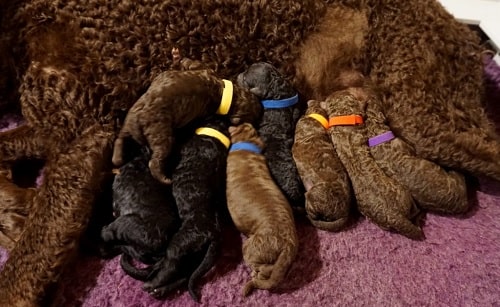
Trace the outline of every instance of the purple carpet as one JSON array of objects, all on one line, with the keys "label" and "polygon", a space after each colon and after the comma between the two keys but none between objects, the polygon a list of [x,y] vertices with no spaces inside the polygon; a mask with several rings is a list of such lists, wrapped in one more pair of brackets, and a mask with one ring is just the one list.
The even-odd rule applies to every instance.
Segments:
[{"label": "purple carpet", "polygon": [[[315,229],[302,220],[297,221],[300,240],[300,252],[280,292],[274,293],[258,290],[246,299],[241,297],[241,289],[249,277],[249,271],[242,261],[241,250],[242,237],[233,229],[226,229],[224,233],[224,246],[216,266],[202,281],[202,306],[467,306],[500,306],[500,183],[480,178],[480,188],[476,193],[477,203],[466,216],[453,217],[428,214],[424,228],[426,239],[421,242],[412,241],[399,235],[386,232],[364,219],[360,219],[349,229],[339,233],[329,233]],[[117,257],[109,262],[90,257],[82,257],[76,266],[65,275],[57,296],[55,306],[151,306],[197,306],[184,290],[173,294],[164,301],[157,301],[141,290],[141,283],[125,275],[120,269]],[[500,128],[500,67],[488,59],[485,66],[487,77],[487,110]],[[3,119],[0,123],[0,129],[11,128],[18,119]],[[7,257],[6,252],[0,248],[0,263],[4,263]]]}]

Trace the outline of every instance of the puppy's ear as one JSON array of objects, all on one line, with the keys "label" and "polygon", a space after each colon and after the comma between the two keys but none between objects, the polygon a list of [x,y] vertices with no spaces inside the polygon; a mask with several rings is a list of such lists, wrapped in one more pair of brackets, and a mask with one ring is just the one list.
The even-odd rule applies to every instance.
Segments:
[{"label": "puppy's ear", "polygon": [[237,130],[237,127],[235,126],[231,126],[228,128],[228,132],[231,134],[229,135],[233,135]]},{"label": "puppy's ear", "polygon": [[320,102],[320,107],[324,109],[324,110],[328,110],[328,104],[327,102],[323,100],[323,101]]},{"label": "puppy's ear", "polygon": [[268,99],[281,99],[295,95],[295,90],[287,80],[277,70],[273,68],[270,73],[271,80],[268,86],[267,96],[269,96]]},{"label": "puppy's ear", "polygon": [[312,100],[308,100],[307,102],[307,106],[310,107],[312,107],[310,106],[318,101]]},{"label": "puppy's ear", "polygon": [[249,89],[250,92],[258,97],[262,99],[266,97],[267,93],[267,91],[261,87],[253,87]]}]

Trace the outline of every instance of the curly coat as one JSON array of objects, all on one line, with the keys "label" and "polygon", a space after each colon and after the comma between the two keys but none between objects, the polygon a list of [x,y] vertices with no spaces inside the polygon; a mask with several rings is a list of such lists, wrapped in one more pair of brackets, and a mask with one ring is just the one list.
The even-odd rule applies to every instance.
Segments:
[{"label": "curly coat", "polygon": [[[165,257],[156,263],[143,288],[155,297],[161,298],[187,281],[190,295],[196,301],[200,301],[200,296],[194,284],[207,272],[211,269],[215,262],[220,243],[221,230],[219,213],[225,200],[225,182],[227,149],[221,141],[211,136],[194,134],[180,146],[178,162],[172,174],[172,191],[182,222],[180,229],[176,232],[168,244]],[[213,128],[229,138],[228,128],[229,124],[222,118],[213,116],[200,123],[201,127]]]},{"label": "curly coat", "polygon": [[[282,191],[291,205],[295,208],[303,208],[304,204],[304,193],[305,191],[292,156],[291,150],[293,145],[295,126],[300,116],[301,110],[300,105],[297,103],[291,106],[279,108],[264,108],[261,120],[258,124],[258,133],[265,145],[265,149],[263,153],[272,176],[278,186]],[[279,100],[292,97],[297,94],[293,87],[275,67],[268,63],[261,62],[252,64],[248,69],[238,75],[237,82],[242,87],[247,88],[261,100]]]},{"label": "curly coat", "polygon": [[294,143],[292,149],[293,157],[302,180],[306,188],[305,199],[305,208],[308,218],[315,227],[325,230],[334,231],[339,231],[347,225],[352,205],[352,188],[347,172],[336,152],[327,129],[319,121],[308,115],[315,114],[322,116],[327,120],[328,116],[326,112],[320,105],[320,101],[310,100],[305,115],[300,118],[296,126]]},{"label": "curly coat", "polygon": [[[181,225],[174,199],[171,195],[171,189],[154,178],[147,167],[151,155],[149,150],[143,149],[141,153],[119,169],[119,173],[115,177],[112,185],[113,193],[113,211],[116,219],[102,229],[101,236],[107,246],[115,247],[128,256],[141,262],[151,264],[159,260],[163,255],[168,242]],[[124,270],[128,273],[125,266]]]},{"label": "curly coat", "polygon": [[[270,290],[276,288],[285,277],[298,252],[298,239],[291,206],[277,185],[273,181],[264,156],[260,154],[243,150],[229,151],[227,160],[226,193],[228,210],[237,229],[248,237],[243,246],[243,258],[252,271],[252,278],[243,289],[243,295],[248,296],[254,288]],[[239,142],[251,142],[263,150],[264,144],[251,124],[245,124],[230,128],[231,140],[233,144]]]},{"label": "curly coat", "polygon": [[[262,1],[214,0],[193,1],[175,0],[152,1],[92,0],[17,0],[1,2],[0,25],[2,36],[0,50],[5,50],[8,76],[0,79],[0,89],[6,89],[8,104],[19,105],[27,123],[24,127],[0,135],[0,161],[13,161],[25,156],[37,156],[48,161],[50,172],[59,173],[68,165],[78,165],[90,158],[95,165],[106,163],[105,156],[88,156],[86,151],[73,152],[72,161],[59,158],[71,145],[85,143],[84,130],[101,122],[117,126],[108,136],[111,143],[128,109],[146,90],[154,78],[173,64],[169,54],[175,45],[186,51],[187,56],[200,60],[214,69],[224,78],[230,78],[254,62],[269,61],[294,81],[294,86],[305,99],[324,99],[338,87],[338,73],[346,67],[358,69],[381,86],[383,107],[392,129],[414,148],[418,155],[444,166],[500,179],[499,141],[481,107],[482,79],[481,49],[478,37],[464,25],[460,24],[435,0],[266,0]],[[72,200],[69,187],[53,181],[43,182],[34,199],[34,211],[30,214],[28,226],[10,255],[25,255],[44,248],[47,255],[58,248],[58,259],[69,259],[75,250],[75,240],[63,240],[75,231],[67,222],[75,216],[55,215],[49,225],[42,222],[52,210],[61,210],[62,203],[91,210],[92,197],[82,198],[82,203]],[[32,306],[43,296],[46,289],[59,275],[62,268],[53,257],[23,261],[11,256],[0,275],[0,294],[6,305],[13,306],[21,299]],[[78,177],[84,185],[73,194],[97,191],[99,184],[88,178],[86,169]],[[87,222],[83,214],[75,223],[83,225]],[[68,161],[66,165],[55,166],[56,161]],[[422,120],[431,124],[424,129],[420,125]],[[39,236],[55,233],[51,240]]]},{"label": "curly coat", "polygon": [[[413,239],[419,239],[423,237],[423,233],[420,227],[413,224],[411,220],[417,217],[419,212],[409,191],[397,181],[387,176],[372,157],[368,146],[367,129],[365,123],[355,125],[348,125],[330,126],[329,132],[336,151],[350,178],[359,211],[365,216],[383,229],[392,230]],[[320,104],[326,109],[329,117],[356,115],[366,118],[366,100],[359,99],[348,90],[343,90],[333,94]]]},{"label": "curly coat", "polygon": [[[131,108],[127,114],[123,125],[114,144],[114,150],[112,160],[115,165],[119,166],[123,164],[124,139],[131,138],[141,145],[150,147],[152,153],[149,163],[151,174],[158,180],[169,185],[171,181],[164,173],[167,159],[173,145],[175,129],[182,128],[196,119],[205,117],[211,114],[215,114],[220,104],[225,84],[212,70],[177,71],[171,70],[159,74],[153,81],[148,89]],[[237,124],[245,122],[256,122],[260,115],[262,108],[257,98],[247,90],[238,86],[234,86],[230,108],[227,113],[232,123]]]},{"label": "curly coat", "polygon": [[[432,162],[417,156],[413,148],[403,140],[396,136],[395,138],[389,141],[370,147],[371,154],[385,174],[397,181],[410,191],[412,196],[420,208],[439,213],[450,214],[465,213],[469,208],[469,203],[466,182],[464,175],[459,172],[451,170],[447,171],[438,165]],[[380,107],[380,101],[372,94],[368,101],[366,111],[366,123],[367,137],[370,138],[378,136],[391,130],[386,123],[386,119]]]}]

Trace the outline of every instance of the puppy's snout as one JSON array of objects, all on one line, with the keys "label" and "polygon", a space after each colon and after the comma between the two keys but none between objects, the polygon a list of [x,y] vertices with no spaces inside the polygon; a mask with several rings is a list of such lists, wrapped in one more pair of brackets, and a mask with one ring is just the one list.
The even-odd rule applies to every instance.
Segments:
[{"label": "puppy's snout", "polygon": [[239,73],[236,79],[236,82],[239,86],[244,87],[245,87],[244,80],[244,73],[240,73],[240,75]]},{"label": "puppy's snout", "polygon": [[241,121],[241,117],[237,116],[234,116],[230,118],[230,120],[231,124],[235,125],[239,125],[240,124],[242,120]]}]

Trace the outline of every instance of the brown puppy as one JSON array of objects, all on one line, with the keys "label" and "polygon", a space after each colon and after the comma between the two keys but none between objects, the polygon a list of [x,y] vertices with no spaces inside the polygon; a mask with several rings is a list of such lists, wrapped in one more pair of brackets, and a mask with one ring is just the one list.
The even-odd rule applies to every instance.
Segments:
[{"label": "brown puppy", "polygon": [[152,154],[149,164],[150,171],[155,178],[166,184],[170,184],[171,180],[164,175],[165,160],[169,155],[174,139],[174,129],[183,127],[195,119],[217,113],[223,115],[228,114],[232,123],[237,124],[244,122],[253,122],[258,119],[262,109],[261,105],[257,97],[241,87],[234,85],[229,81],[220,79],[212,70],[180,71],[171,70],[162,73],[155,78],[146,93],[140,97],[127,114],[123,125],[115,142],[112,162],[119,167],[124,163],[123,158],[123,143],[125,138],[130,137],[141,145],[150,147]]},{"label": "brown puppy", "polygon": [[12,249],[17,241],[18,241],[24,227],[25,221],[31,209],[32,199],[35,194],[35,188],[21,188],[14,184],[4,176],[0,174],[0,215],[2,218],[0,221],[0,245],[8,250]]},{"label": "brown puppy", "polygon": [[358,94],[359,90],[344,90],[339,91],[327,98],[328,99],[320,104],[328,111],[330,125],[329,132],[337,152],[350,177],[357,202],[359,211],[365,216],[383,229],[393,230],[410,238],[415,239],[422,238],[423,234],[421,228],[415,225],[410,220],[417,216],[418,211],[409,191],[396,181],[386,175],[371,155],[367,144],[366,127],[362,121],[365,116],[366,100],[356,97],[351,93]]},{"label": "brown puppy", "polygon": [[300,118],[296,125],[294,142],[292,152],[299,174],[306,189],[306,200],[305,207],[308,218],[315,227],[325,230],[338,231],[345,227],[348,221],[352,201],[351,196],[352,192],[349,177],[336,152],[328,132],[328,117],[326,111],[321,108],[319,101],[309,100],[305,115]]},{"label": "brown puppy", "polygon": [[387,175],[397,181],[410,191],[420,208],[434,212],[451,214],[466,212],[469,206],[465,177],[461,173],[452,170],[447,171],[435,163],[417,156],[414,149],[401,138],[394,136],[390,128],[386,123],[386,119],[381,108],[380,102],[375,95],[371,94],[367,105],[366,118],[367,135],[369,139],[370,152],[378,164]]},{"label": "brown puppy", "polygon": [[[283,280],[298,251],[298,240],[291,206],[272,178],[264,157],[260,152],[264,145],[253,126],[247,123],[230,128],[232,146],[228,156],[227,165],[227,181],[226,192],[228,209],[236,228],[248,237],[243,246],[243,258],[252,270],[252,280],[247,283],[242,291],[244,296],[249,295],[254,288],[265,289],[273,289]],[[239,149],[241,145],[250,146],[255,152],[243,148]]]}]

